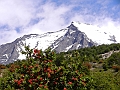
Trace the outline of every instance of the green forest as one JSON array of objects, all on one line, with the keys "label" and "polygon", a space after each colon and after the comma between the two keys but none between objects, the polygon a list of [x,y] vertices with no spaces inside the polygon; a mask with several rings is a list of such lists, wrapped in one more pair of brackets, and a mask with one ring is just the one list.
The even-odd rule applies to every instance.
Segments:
[{"label": "green forest", "polygon": [[57,53],[49,48],[44,51],[36,49],[32,49],[28,46],[25,47],[25,51],[20,52],[25,55],[26,55],[26,59],[22,60],[18,60],[13,63],[11,63],[7,65],[0,65],[0,90],[119,90],[120,88],[120,44],[113,44],[107,45],[103,44],[103,45],[96,46],[85,48],[83,48],[76,50],[65,52]]}]

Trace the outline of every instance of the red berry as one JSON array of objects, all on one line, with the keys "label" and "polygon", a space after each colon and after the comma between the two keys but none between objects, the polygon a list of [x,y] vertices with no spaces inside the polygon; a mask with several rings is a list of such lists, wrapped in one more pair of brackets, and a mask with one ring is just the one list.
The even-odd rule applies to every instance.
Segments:
[{"label": "red berry", "polygon": [[48,78],[52,77],[51,76],[49,72],[48,74]]},{"label": "red berry", "polygon": [[73,82],[69,82],[67,83],[71,85],[72,83]]},{"label": "red berry", "polygon": [[42,79],[44,78],[40,77],[40,81],[44,80]]},{"label": "red berry", "polygon": [[40,84],[39,87],[42,87],[44,85]]},{"label": "red berry", "polygon": [[76,80],[75,81],[78,79],[73,77],[72,76],[72,80]]},{"label": "red berry", "polygon": [[65,90],[67,90],[67,88],[62,89]]},{"label": "red berry", "polygon": [[37,53],[39,51],[36,49],[34,49],[34,53]]},{"label": "red berry", "polygon": [[31,79],[27,81],[31,84],[34,83],[32,81],[34,80]]},{"label": "red berry", "polygon": [[18,80],[17,84],[20,85],[21,84],[21,80]]},{"label": "red berry", "polygon": [[51,73],[51,69],[49,68],[46,70]]}]

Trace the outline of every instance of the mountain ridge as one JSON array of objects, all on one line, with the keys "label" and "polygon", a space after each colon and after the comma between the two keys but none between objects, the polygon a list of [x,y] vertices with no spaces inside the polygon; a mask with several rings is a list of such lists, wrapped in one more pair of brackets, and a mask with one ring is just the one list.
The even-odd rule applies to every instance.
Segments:
[{"label": "mountain ridge", "polygon": [[[92,34],[97,33],[99,34],[97,35],[103,35],[104,33],[104,36],[107,35],[107,38],[105,38],[108,43],[114,43],[118,42],[114,39],[116,38],[115,36],[113,37],[109,35],[102,32],[102,34],[100,34],[96,31],[101,31],[96,29],[98,29],[98,27],[94,29],[95,27],[89,24],[85,24],[76,22],[72,22],[69,26],[64,29],[62,29],[58,31],[53,32],[49,32],[42,34],[33,34],[25,35],[22,37],[18,38],[14,41],[10,43],[5,44],[0,46],[0,50],[2,51],[0,54],[0,63],[4,64],[8,64],[13,62],[17,60],[18,59],[23,59],[26,57],[20,53],[25,49],[24,47],[29,45],[30,47],[30,48],[34,49],[35,48],[44,50],[50,47],[57,52],[66,52],[70,50],[73,50],[81,48],[89,47],[99,45],[99,42],[95,41],[95,39],[91,37],[93,35],[89,35],[87,28],[88,29],[90,29],[89,32],[91,31],[91,33],[93,28],[94,30]],[[103,41],[102,43],[104,44]],[[84,29],[85,27],[86,29]]]}]

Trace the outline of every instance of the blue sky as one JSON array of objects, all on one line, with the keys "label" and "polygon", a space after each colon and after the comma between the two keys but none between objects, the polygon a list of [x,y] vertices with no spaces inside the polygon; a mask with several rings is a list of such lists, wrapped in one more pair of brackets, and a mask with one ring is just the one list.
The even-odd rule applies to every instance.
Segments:
[{"label": "blue sky", "polygon": [[7,43],[13,41],[17,38],[26,34],[36,33],[39,34],[52,31],[56,31],[66,27],[73,21],[78,21],[82,23],[88,23],[106,27],[110,25],[111,25],[114,27],[119,26],[120,24],[120,0],[0,0],[0,40],[1,44]]}]

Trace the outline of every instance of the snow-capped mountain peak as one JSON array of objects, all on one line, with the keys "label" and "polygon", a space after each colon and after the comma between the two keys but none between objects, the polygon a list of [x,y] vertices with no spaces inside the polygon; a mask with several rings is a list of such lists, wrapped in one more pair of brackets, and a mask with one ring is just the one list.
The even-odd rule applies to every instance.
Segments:
[{"label": "snow-capped mountain peak", "polygon": [[0,51],[3,51],[1,52],[0,53],[0,63],[5,64],[7,64],[16,61],[18,59],[24,59],[25,57],[25,56],[21,54],[21,50],[22,51],[25,49],[24,46],[28,46],[28,45],[33,49],[35,48],[44,50],[50,47],[57,52],[65,52],[71,50],[73,50],[86,47],[90,47],[95,45],[104,44],[117,43],[118,41],[116,39],[116,35],[113,34],[105,30],[104,28],[89,24],[77,22],[72,22],[69,26],[64,29],[59,30],[59,31],[54,32],[50,32],[43,34],[36,34],[24,35],[24,36],[17,39],[14,42],[5,44],[0,46]]}]

